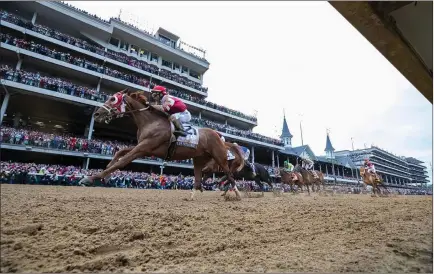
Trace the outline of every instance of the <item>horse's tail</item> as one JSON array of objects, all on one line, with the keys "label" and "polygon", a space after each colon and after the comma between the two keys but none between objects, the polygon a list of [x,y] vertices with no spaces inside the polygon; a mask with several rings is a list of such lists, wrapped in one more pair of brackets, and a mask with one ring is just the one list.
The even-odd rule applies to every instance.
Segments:
[{"label": "horse's tail", "polygon": [[244,166],[245,162],[243,155],[239,146],[235,144],[227,142],[225,142],[226,147],[234,154],[235,158],[233,164],[236,168],[236,172],[240,172]]}]

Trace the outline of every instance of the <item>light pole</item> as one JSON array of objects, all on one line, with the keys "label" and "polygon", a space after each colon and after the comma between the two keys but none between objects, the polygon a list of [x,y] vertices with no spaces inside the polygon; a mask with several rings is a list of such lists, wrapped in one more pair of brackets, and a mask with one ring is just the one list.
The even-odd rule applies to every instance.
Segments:
[{"label": "light pole", "polygon": [[302,120],[303,114],[302,115],[301,113],[297,115],[300,117],[300,128],[301,138],[302,146],[304,145],[303,138],[302,124]]},{"label": "light pole", "polygon": [[353,137],[351,137],[352,147],[353,152],[354,150],[354,142]]}]

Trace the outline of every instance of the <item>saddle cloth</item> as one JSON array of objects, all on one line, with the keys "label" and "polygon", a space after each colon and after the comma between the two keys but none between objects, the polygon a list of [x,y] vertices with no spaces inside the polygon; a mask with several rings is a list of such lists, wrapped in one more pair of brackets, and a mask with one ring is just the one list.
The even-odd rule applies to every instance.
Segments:
[{"label": "saddle cloth", "polygon": [[[198,127],[196,127],[189,123],[183,123],[183,128],[184,126],[185,131],[188,135],[186,137],[180,136],[177,139],[177,146],[187,147],[196,149],[198,145],[199,141],[199,134]],[[171,131],[173,135],[175,128],[174,126],[171,122]]]},{"label": "saddle cloth", "polygon": [[229,150],[227,150],[227,159],[228,161],[231,160],[235,159],[235,157],[231,151]]}]

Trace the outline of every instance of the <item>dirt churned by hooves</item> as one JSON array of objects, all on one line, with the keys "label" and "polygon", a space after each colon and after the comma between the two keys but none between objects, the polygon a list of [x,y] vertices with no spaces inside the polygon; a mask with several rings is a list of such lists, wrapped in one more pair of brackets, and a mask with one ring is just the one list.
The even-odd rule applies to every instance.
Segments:
[{"label": "dirt churned by hooves", "polygon": [[[190,196],[190,191],[120,189],[15,185],[1,185],[1,272],[8,272],[357,272],[432,272],[433,253],[432,244],[432,197],[425,196],[371,197],[367,195],[343,195],[325,196],[314,193],[310,196],[284,194],[279,198],[268,192],[260,199],[244,198],[240,201],[226,202],[218,192],[197,193],[193,201],[183,201]],[[235,193],[228,193],[229,199],[235,198]]]}]

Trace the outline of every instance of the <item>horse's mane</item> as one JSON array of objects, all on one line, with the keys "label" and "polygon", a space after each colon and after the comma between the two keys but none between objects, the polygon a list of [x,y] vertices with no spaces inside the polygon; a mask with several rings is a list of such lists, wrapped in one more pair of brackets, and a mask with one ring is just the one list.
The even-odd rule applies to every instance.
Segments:
[{"label": "horse's mane", "polygon": [[146,106],[148,103],[149,102],[145,95],[140,91],[135,91],[137,92],[130,93],[129,96],[133,99],[141,103]]},{"label": "horse's mane", "polygon": [[137,92],[132,92],[127,94],[134,100],[144,105],[144,106],[148,106],[151,108],[149,109],[155,112],[155,113],[167,119],[168,115],[167,114],[156,109],[152,106],[147,98],[143,93],[142,91],[135,91]]}]

